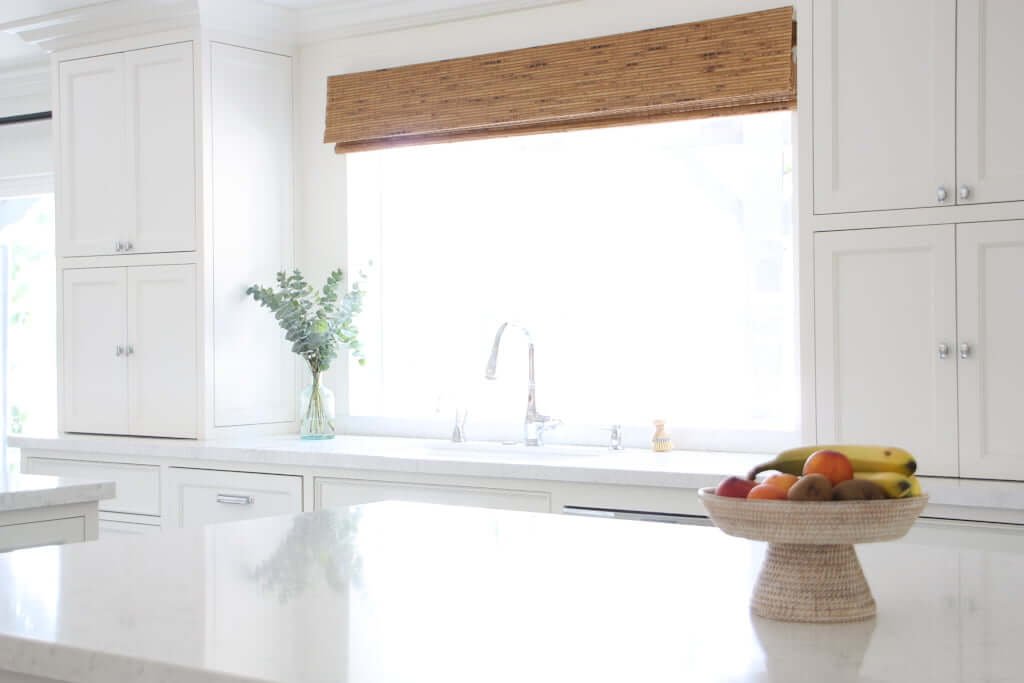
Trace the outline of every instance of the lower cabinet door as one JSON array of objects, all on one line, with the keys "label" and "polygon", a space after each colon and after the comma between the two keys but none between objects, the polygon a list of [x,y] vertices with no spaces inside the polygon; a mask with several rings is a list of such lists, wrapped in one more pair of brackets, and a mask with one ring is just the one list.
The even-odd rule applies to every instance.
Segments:
[{"label": "lower cabinet door", "polygon": [[168,488],[165,518],[172,526],[188,527],[302,512],[302,476],[236,472],[172,467],[168,469]]},{"label": "lower cabinet door", "polygon": [[444,504],[536,512],[550,512],[550,495],[545,492],[496,489],[487,488],[349,479],[317,478],[315,484],[317,509],[355,505],[384,501],[399,501]]},{"label": "lower cabinet door", "polygon": [[197,359],[195,265],[165,265],[127,268],[127,342],[129,413],[130,434],[142,436],[193,438],[197,436],[198,418],[197,384],[198,370]]},{"label": "lower cabinet door", "polygon": [[5,552],[17,549],[50,545],[58,545],[70,543],[81,542],[85,540],[85,520],[82,516],[69,518],[30,522],[0,526],[0,552]]},{"label": "lower cabinet door", "polygon": [[827,232],[814,235],[815,377],[818,443],[872,443],[904,447],[915,455],[922,475],[957,476],[956,375],[956,276],[954,228],[950,225]]},{"label": "lower cabinet door", "polygon": [[959,404],[960,475],[965,477],[1024,480],[1024,421],[1020,417],[1024,403],[1024,256],[1024,220],[957,225],[958,334],[957,353]]}]

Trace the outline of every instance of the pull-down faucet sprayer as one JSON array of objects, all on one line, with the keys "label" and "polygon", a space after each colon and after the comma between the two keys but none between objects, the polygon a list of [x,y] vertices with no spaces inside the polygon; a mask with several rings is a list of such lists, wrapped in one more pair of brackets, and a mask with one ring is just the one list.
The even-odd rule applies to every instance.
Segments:
[{"label": "pull-down faucet sprayer", "polygon": [[560,425],[561,421],[538,413],[536,406],[536,396],[534,354],[534,346],[532,338],[528,330],[517,324],[505,322],[498,328],[486,368],[485,377],[490,380],[496,379],[496,371],[498,355],[503,335],[506,329],[511,326],[520,330],[526,337],[528,344],[528,387],[527,406],[524,424],[524,441],[527,446],[543,446],[543,434],[546,429],[551,429]]}]

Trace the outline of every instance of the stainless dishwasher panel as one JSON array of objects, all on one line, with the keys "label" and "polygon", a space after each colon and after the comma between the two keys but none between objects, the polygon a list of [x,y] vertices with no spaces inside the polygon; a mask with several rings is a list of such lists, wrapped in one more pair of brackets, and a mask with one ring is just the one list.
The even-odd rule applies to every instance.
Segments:
[{"label": "stainless dishwasher panel", "polygon": [[595,508],[572,506],[564,506],[562,510],[564,514],[582,516],[619,519],[699,526],[713,526],[709,518],[704,516],[653,512],[645,511]]}]

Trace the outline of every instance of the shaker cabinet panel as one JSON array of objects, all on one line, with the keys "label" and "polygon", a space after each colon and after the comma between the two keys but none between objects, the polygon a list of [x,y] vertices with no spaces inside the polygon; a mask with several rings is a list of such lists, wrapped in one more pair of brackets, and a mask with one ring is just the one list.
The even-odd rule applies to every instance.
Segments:
[{"label": "shaker cabinet panel", "polygon": [[958,0],[957,67],[957,143],[958,203],[976,203],[1024,200],[1024,80],[1021,76],[1021,66],[1024,62],[1024,42],[1020,39],[1024,24],[1024,4],[1018,0]]},{"label": "shaker cabinet panel", "polygon": [[939,187],[944,188],[946,204],[955,202],[956,28],[956,0],[861,0],[846,2],[839,0],[816,0],[813,5],[813,189],[815,214],[908,208],[941,205]]},{"label": "shaker cabinet panel", "polygon": [[125,52],[128,144],[132,154],[132,187],[129,193],[134,199],[133,229],[130,238],[130,252],[153,252],[186,251],[195,249],[196,215],[195,123],[192,43],[182,43]]},{"label": "shaker cabinet panel", "polygon": [[66,269],[63,275],[63,327],[62,331],[63,383],[63,427],[64,431],[122,434],[128,431],[127,365],[125,361],[126,343],[126,273],[122,268]]},{"label": "shaker cabinet panel", "polygon": [[1021,418],[1021,409],[1024,404],[1024,316],[1021,311],[1024,300],[1024,221],[960,225],[957,234],[958,307],[959,356],[958,361],[961,476],[983,478],[1024,479],[1024,422]]},{"label": "shaker cabinet panel", "polygon": [[921,474],[953,476],[957,474],[956,429],[955,290],[954,231],[953,225],[819,233],[815,237],[815,347],[819,442],[897,444],[916,454]]},{"label": "shaker cabinet panel", "polygon": [[125,239],[130,230],[129,159],[125,129],[124,56],[119,54],[62,62],[59,68],[59,118],[60,152],[57,194],[59,202],[57,215],[58,237],[58,256],[80,256],[116,253],[115,243]]},{"label": "shaker cabinet panel", "polygon": [[128,268],[128,300],[127,331],[130,405],[129,413],[131,432],[137,436],[196,437],[198,427],[197,404],[197,355],[195,265],[163,266]]}]

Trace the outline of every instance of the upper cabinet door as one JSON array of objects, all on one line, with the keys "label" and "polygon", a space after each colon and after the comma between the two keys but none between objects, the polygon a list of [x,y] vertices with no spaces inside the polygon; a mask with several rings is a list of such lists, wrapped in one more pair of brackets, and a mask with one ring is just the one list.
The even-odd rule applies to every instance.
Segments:
[{"label": "upper cabinet door", "polygon": [[959,395],[961,476],[1002,479],[1024,479],[1024,422],[1020,413],[1024,402],[1024,317],[1021,305],[1024,300],[1024,221],[963,224],[957,228]]},{"label": "upper cabinet door", "polygon": [[951,225],[828,232],[815,234],[815,359],[818,441],[824,443],[874,443],[904,447],[916,455],[921,474],[957,476],[956,424],[955,283],[954,229]]},{"label": "upper cabinet door", "polygon": [[127,268],[127,333],[129,378],[130,434],[142,436],[194,438],[197,434],[198,421],[197,381],[198,377],[196,319],[197,302],[194,265],[170,265]]},{"label": "upper cabinet door", "polygon": [[813,7],[813,85],[814,213],[832,213],[934,206],[955,202],[956,0],[815,0]]},{"label": "upper cabinet door", "polygon": [[127,136],[131,159],[132,232],[125,238],[130,244],[129,252],[154,252],[189,251],[195,248],[196,220],[196,153],[193,63],[192,42],[125,52],[127,110]]},{"label": "upper cabinet door", "polygon": [[1024,78],[1020,72],[1024,61],[1024,42],[1021,38],[1021,29],[1024,25],[1024,3],[1019,0],[958,0],[957,115],[957,141],[958,203],[993,202],[1024,200]]},{"label": "upper cabinet door", "polygon": [[126,277],[124,268],[66,269],[63,274],[62,354],[63,362],[63,430],[73,432],[125,434],[128,428],[127,365],[125,330]]},{"label": "upper cabinet door", "polygon": [[58,256],[80,256],[117,253],[116,243],[123,241],[130,230],[130,173],[125,134],[124,56],[119,54],[62,62],[59,67],[59,111],[60,157],[57,196]]}]

